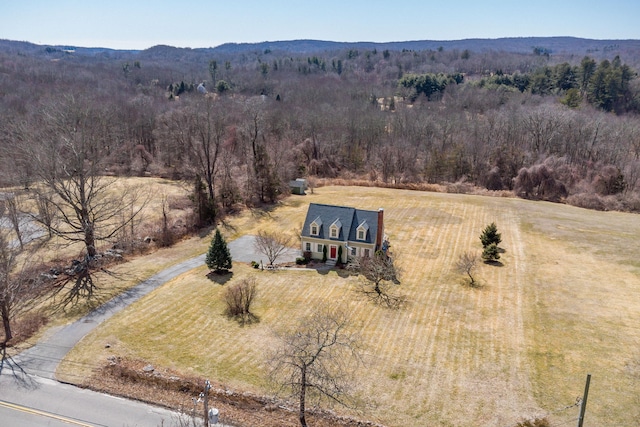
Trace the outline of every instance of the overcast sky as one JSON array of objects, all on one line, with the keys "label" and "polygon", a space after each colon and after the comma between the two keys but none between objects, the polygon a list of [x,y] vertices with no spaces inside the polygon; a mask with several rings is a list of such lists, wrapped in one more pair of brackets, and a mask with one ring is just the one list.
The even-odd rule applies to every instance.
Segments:
[{"label": "overcast sky", "polygon": [[304,39],[350,42],[363,41],[381,42],[419,40],[454,40],[458,39],[542,36],[570,36],[598,39],[640,39],[640,0],[537,0],[533,1],[485,0],[406,0],[397,2],[376,0],[317,0],[313,1],[271,0],[185,0],[179,1],[157,0],[0,0],[0,38],[44,44],[123,49],[143,49],[160,44],[182,47],[214,47],[227,42],[253,42]]}]

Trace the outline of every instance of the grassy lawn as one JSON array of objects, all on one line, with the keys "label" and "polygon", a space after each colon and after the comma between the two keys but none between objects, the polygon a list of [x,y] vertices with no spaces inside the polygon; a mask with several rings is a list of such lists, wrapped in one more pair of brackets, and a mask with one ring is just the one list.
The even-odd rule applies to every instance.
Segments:
[{"label": "grassy lawn", "polygon": [[[563,409],[581,397],[587,372],[593,374],[585,425],[602,426],[636,425],[640,420],[640,291],[640,244],[640,215],[588,211],[568,206],[511,199],[354,187],[323,187],[304,197],[290,197],[270,212],[248,211],[221,227],[228,240],[266,228],[298,235],[309,202],[340,204],[375,210],[385,208],[385,227],[402,272],[400,289],[411,303],[399,312],[373,306],[353,292],[355,278],[332,272],[323,275],[312,271],[260,272],[235,263],[232,277],[224,286],[209,280],[204,266],[179,277],[128,308],[90,334],[71,353],[59,371],[60,378],[77,381],[112,356],[129,356],[188,373],[198,374],[240,390],[269,393],[265,379],[265,356],[273,344],[273,331],[289,325],[323,303],[345,305],[354,317],[354,324],[361,332],[365,363],[355,374],[363,406],[358,416],[393,426],[464,426],[469,425],[510,426],[527,416],[547,416],[555,426],[575,422],[579,408]],[[479,234],[489,222],[495,222],[502,235],[502,266],[481,265],[476,274],[484,286],[478,290],[465,287],[453,264],[463,251],[481,251]],[[258,297],[254,312],[261,322],[243,327],[223,316],[222,292],[226,286],[249,275],[257,277]],[[181,246],[185,253],[205,252],[208,239],[196,239]],[[156,253],[144,262],[158,266]]]}]

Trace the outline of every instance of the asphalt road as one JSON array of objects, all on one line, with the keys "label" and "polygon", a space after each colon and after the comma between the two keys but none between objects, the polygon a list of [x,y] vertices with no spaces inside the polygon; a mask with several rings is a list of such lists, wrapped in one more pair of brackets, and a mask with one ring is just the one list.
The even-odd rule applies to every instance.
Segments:
[{"label": "asphalt road", "polygon": [[0,427],[66,426],[153,427],[178,425],[178,415],[165,409],[59,383],[50,379],[34,377],[29,378],[28,384],[16,384],[16,379],[5,372],[0,376]]}]

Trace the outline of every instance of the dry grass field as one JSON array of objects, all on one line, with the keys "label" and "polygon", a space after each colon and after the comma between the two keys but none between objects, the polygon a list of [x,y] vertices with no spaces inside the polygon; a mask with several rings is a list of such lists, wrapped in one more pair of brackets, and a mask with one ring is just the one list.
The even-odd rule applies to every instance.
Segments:
[{"label": "dry grass field", "polygon": [[[577,420],[578,408],[573,405],[582,394],[587,373],[592,374],[585,426],[628,426],[640,424],[640,215],[589,211],[568,206],[512,199],[355,187],[321,187],[312,195],[288,198],[271,211],[248,211],[221,227],[229,240],[267,228],[297,235],[310,202],[347,205],[368,209],[385,208],[385,227],[402,274],[399,290],[409,299],[409,306],[397,311],[371,305],[352,290],[357,279],[338,272],[292,271],[262,272],[235,263],[231,279],[222,285],[207,279],[204,265],[170,282],[100,326],[74,349],[61,367],[59,377],[75,381],[106,362],[108,356],[127,356],[189,374],[198,374],[234,389],[268,394],[265,357],[274,343],[273,332],[291,324],[321,304],[342,304],[353,314],[354,326],[361,332],[364,355],[362,367],[354,373],[361,405],[360,412],[339,411],[392,426],[512,426],[525,417],[547,416],[552,426],[571,425]],[[455,261],[464,250],[481,252],[480,231],[494,221],[502,235],[502,266],[481,264],[476,274],[483,286],[477,290],[463,285],[463,276],[455,271]],[[226,285],[251,275],[258,281],[258,296],[254,311],[261,321],[244,327],[224,316],[221,297]],[[189,247],[204,250],[209,240],[191,241]]]}]

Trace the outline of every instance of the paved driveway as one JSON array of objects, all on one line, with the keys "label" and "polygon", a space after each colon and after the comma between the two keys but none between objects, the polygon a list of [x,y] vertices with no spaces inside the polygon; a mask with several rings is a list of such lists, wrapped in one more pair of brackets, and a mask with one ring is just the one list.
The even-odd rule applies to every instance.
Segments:
[{"label": "paved driveway", "polygon": [[[266,256],[256,250],[254,245],[256,236],[250,235],[246,235],[228,243],[228,247],[230,251],[233,261],[244,262],[250,263],[252,261],[258,262],[262,261],[264,265],[268,265],[269,262]],[[280,255],[276,261],[276,264],[280,264],[290,262],[295,262],[296,258],[301,256],[301,249],[290,248]]]},{"label": "paved driveway", "polygon": [[[84,317],[68,325],[50,329],[36,345],[0,365],[0,421],[10,417],[12,425],[33,425],[33,420],[16,419],[16,406],[31,406],[46,416],[45,412],[54,412],[59,419],[65,418],[61,413],[80,419],[89,420],[91,425],[120,425],[121,420],[126,419],[140,426],[165,424],[171,412],[140,404],[133,410],[137,415],[120,413],[122,407],[131,404],[126,400],[118,400],[100,393],[95,393],[69,386],[64,386],[54,381],[56,368],[65,355],[87,334],[99,324],[164,283],[204,263],[205,255],[203,254],[162,271],[113,299]],[[80,413],[61,408],[61,401],[77,402],[74,393],[95,395],[99,401],[82,405],[73,405],[77,407],[96,408],[107,407],[103,401],[115,402],[109,411],[115,416],[114,420],[98,423],[94,418],[100,414],[91,410]],[[241,262],[261,261],[267,265],[268,259],[254,249],[255,236],[244,236],[228,244],[233,260]],[[17,379],[35,375],[34,380],[42,390],[46,397],[38,397],[33,393],[22,396],[19,392],[21,385]],[[301,254],[300,250],[291,248],[278,258],[278,263],[291,262]],[[32,402],[34,398],[42,402],[49,402],[53,409]],[[43,384],[51,385],[52,390],[47,389]],[[61,393],[64,387],[70,389],[65,393]],[[159,412],[152,417],[148,416],[152,412]],[[12,402],[7,404],[4,400]],[[12,409],[7,409],[10,404]],[[1,421],[0,425],[6,425]]]}]

